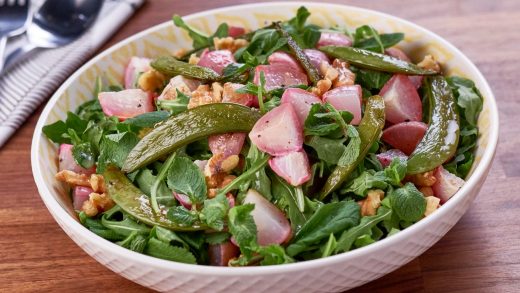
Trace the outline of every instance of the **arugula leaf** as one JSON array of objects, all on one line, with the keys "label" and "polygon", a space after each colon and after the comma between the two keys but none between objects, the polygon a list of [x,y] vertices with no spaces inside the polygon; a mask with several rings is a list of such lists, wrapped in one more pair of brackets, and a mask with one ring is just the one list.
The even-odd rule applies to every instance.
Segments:
[{"label": "arugula leaf", "polygon": [[[101,223],[104,227],[113,231],[123,236],[128,236],[134,232],[145,235],[149,233],[150,229],[144,224],[138,223],[132,219],[125,213],[122,210],[119,206],[116,206],[111,209],[103,214],[101,218]],[[115,214],[122,215],[122,221],[115,218]]]},{"label": "arugula leaf", "polygon": [[319,243],[323,239],[327,237],[332,233],[337,233],[347,229],[356,225],[359,223],[360,213],[360,207],[355,201],[342,201],[340,202],[332,203],[321,205],[309,220],[296,235],[292,243],[287,247],[287,251],[290,256],[294,256],[305,250],[311,245]]},{"label": "arugula leaf", "polygon": [[145,128],[151,128],[155,126],[155,124],[156,124],[168,118],[170,115],[168,112],[164,111],[152,111],[154,112],[150,112],[142,114],[132,118],[126,119],[123,123],[138,127]]},{"label": "arugula leaf", "polygon": [[390,203],[392,208],[399,217],[402,220],[411,222],[415,222],[419,220],[423,217],[426,207],[426,200],[422,194],[413,184],[409,182],[404,185],[404,187],[396,189],[390,193]]},{"label": "arugula leaf", "polygon": [[[271,182],[269,178],[266,173],[266,168],[260,168],[257,172],[251,175],[245,182],[240,185],[240,191],[244,192],[250,189],[254,189],[264,196],[268,200],[272,200],[271,186]],[[251,145],[249,149],[248,153],[245,159],[246,162],[245,171],[254,168],[257,164],[262,164],[263,160],[268,156],[259,150],[255,145]]]},{"label": "arugula leaf", "polygon": [[362,172],[359,176],[354,179],[348,184],[347,188],[341,190],[340,193],[343,194],[350,192],[352,192],[357,195],[364,197],[366,196],[369,190],[374,189],[386,189],[388,185],[386,181],[387,178],[384,172],[376,172],[373,170],[367,170]]},{"label": "arugula leaf", "polygon": [[[151,192],[152,186],[156,179],[156,176],[153,175],[151,170],[147,169],[142,169],[137,172],[135,178],[135,182],[141,191],[147,195],[147,196],[151,196]],[[175,200],[170,189],[169,189],[163,180],[158,187],[156,193],[157,203],[167,206],[171,206],[175,205]]]},{"label": "arugula leaf", "polygon": [[47,138],[56,143],[62,144],[63,143],[70,143],[70,138],[66,137],[63,136],[63,134],[67,133],[68,128],[66,123],[63,121],[59,120],[54,123],[47,125],[42,128],[42,132],[47,136]]},{"label": "arugula leaf", "polygon": [[379,35],[376,30],[372,27],[367,25],[363,25],[363,26],[357,28],[354,35],[354,47],[357,47],[364,42],[368,41],[366,40],[372,40],[370,41],[376,44],[375,48],[373,48],[375,52],[382,53],[384,53],[384,49],[385,49],[383,45]]},{"label": "arugula leaf", "polygon": [[330,109],[335,109],[329,104],[319,104],[317,103],[312,105],[308,115],[304,123],[304,133],[306,136],[310,135],[325,136],[335,138],[341,136],[342,126],[343,123],[348,123],[352,120],[353,116],[351,113],[344,111],[338,111],[342,119],[339,121],[337,114],[329,112]]},{"label": "arugula leaf", "polygon": [[116,243],[117,244],[123,247],[139,253],[142,253],[147,243],[147,239],[142,235],[134,231],[128,237],[121,241]]},{"label": "arugula leaf", "polygon": [[389,73],[366,69],[361,69],[351,65],[351,69],[356,75],[356,81],[355,79],[356,84],[360,84],[363,88],[371,92],[369,96],[371,96],[372,92],[379,92],[387,81],[393,76]]},{"label": "arugula leaf", "polygon": [[349,142],[347,145],[345,150],[339,160],[337,164],[340,166],[345,166],[354,162],[358,158],[360,151],[361,143],[361,139],[357,130],[354,126],[348,124],[346,134],[349,138]]},{"label": "arugula leaf", "polygon": [[185,241],[175,232],[165,228],[158,226],[154,226],[151,231],[150,233],[150,237],[156,238],[161,241],[166,243],[169,244],[177,246],[182,246],[187,249],[189,249],[189,244]]},{"label": "arugula leaf", "polygon": [[230,231],[239,247],[241,251],[246,257],[250,257],[255,248],[258,246],[257,241],[257,228],[251,213],[254,208],[254,204],[244,204],[246,205],[241,205],[231,208],[228,214],[228,226]]},{"label": "arugula leaf", "polygon": [[188,226],[190,226],[199,219],[199,214],[195,211],[191,211],[187,209],[183,206],[177,206],[170,208],[167,213],[167,216],[172,222]]},{"label": "arugula leaf", "polygon": [[214,199],[205,200],[203,209],[201,211],[200,216],[201,220],[205,222],[209,227],[214,229],[218,231],[222,231],[224,229],[225,219],[228,211],[230,207],[228,200],[224,194],[220,194],[213,198]]},{"label": "arugula leaf", "polygon": [[322,258],[330,256],[333,253],[337,246],[337,241],[333,233],[331,233],[329,237],[329,239],[322,248]]},{"label": "arugula leaf", "polygon": [[284,248],[279,245],[270,245],[268,246],[260,247],[257,252],[263,257],[263,259],[260,264],[263,265],[274,265],[292,263],[294,262],[294,259],[287,255]]},{"label": "arugula leaf", "polygon": [[319,159],[327,163],[332,165],[336,165],[341,157],[343,153],[345,153],[347,149],[344,143],[345,139],[333,139],[315,135],[306,137],[305,144],[313,148],[317,153]]},{"label": "arugula leaf", "polygon": [[90,231],[103,238],[112,241],[119,241],[125,239],[125,236],[115,232],[113,230],[105,228],[101,223],[101,219],[94,219],[87,216],[85,212],[81,211],[78,216],[82,225],[89,229]]},{"label": "arugula leaf", "polygon": [[372,216],[368,216],[362,217],[360,222],[358,226],[353,227],[348,230],[343,232],[337,242],[334,252],[337,253],[348,251],[350,250],[352,246],[359,237],[365,234],[371,234],[371,229],[381,222],[391,217],[392,210],[383,206],[378,209],[377,215]]},{"label": "arugula leaf", "polygon": [[138,142],[138,139],[135,133],[129,132],[122,133],[105,135],[101,141],[100,150],[100,154],[98,159],[97,170],[98,173],[103,173],[105,169],[109,164],[113,164],[118,167],[121,168],[129,153]]},{"label": "arugula leaf", "polygon": [[212,45],[212,39],[210,39],[210,37],[196,29],[191,27],[185,23],[183,19],[178,15],[174,15],[172,19],[173,19],[174,24],[178,27],[183,29],[187,31],[190,37],[193,41],[193,48],[195,49],[207,47],[211,45]]},{"label": "arugula leaf", "polygon": [[355,47],[363,49],[377,52],[381,52],[381,45],[384,49],[392,47],[404,39],[404,33],[390,33],[388,34],[379,34],[377,38],[375,37],[370,37],[359,41],[353,46]]},{"label": "arugula leaf", "polygon": [[186,111],[190,100],[190,97],[176,89],[177,93],[176,99],[172,100],[157,100],[156,102],[158,110],[159,109],[165,110],[170,112],[172,116],[173,115]]},{"label": "arugula leaf", "polygon": [[196,264],[196,260],[193,254],[187,249],[183,247],[179,247],[170,245],[159,240],[155,238],[150,238],[145,248],[144,253],[148,255],[163,259],[184,263],[192,264]]},{"label": "arugula leaf", "polygon": [[170,189],[174,190],[176,192],[187,195],[190,199],[193,205],[195,205],[201,202],[206,198],[207,188],[204,176],[197,165],[195,165],[188,157],[176,157],[172,165],[169,169],[167,177],[167,183]]},{"label": "arugula leaf", "polygon": [[304,30],[306,21],[311,14],[306,7],[302,6],[300,7],[299,7],[295,16],[296,17],[294,17],[287,21],[287,24],[292,27],[295,31],[300,32]]},{"label": "arugula leaf", "polygon": [[464,111],[460,111],[462,117],[469,125],[473,126],[477,126],[478,117],[483,107],[483,99],[479,91],[476,87],[473,81],[468,79],[456,76],[446,78],[453,91],[457,99],[457,105]]},{"label": "arugula leaf", "polygon": [[384,173],[387,178],[387,182],[395,186],[400,186],[401,182],[404,178],[406,174],[407,164],[406,160],[404,159],[398,158],[394,158],[389,166],[388,166],[384,169]]},{"label": "arugula leaf", "polygon": [[[294,233],[297,233],[309,219],[310,215],[301,211],[302,210],[298,207],[297,198],[297,193],[296,189],[292,186],[288,185],[287,183],[274,173],[270,173],[272,181],[272,193],[277,196],[276,204],[283,210],[287,210],[287,215],[289,219]],[[304,209],[304,211],[309,210],[311,213],[310,209]]]},{"label": "arugula leaf", "polygon": [[370,234],[365,234],[361,236],[360,236],[355,240],[354,245],[357,248],[363,247],[373,243],[377,241],[375,240],[374,240]]}]

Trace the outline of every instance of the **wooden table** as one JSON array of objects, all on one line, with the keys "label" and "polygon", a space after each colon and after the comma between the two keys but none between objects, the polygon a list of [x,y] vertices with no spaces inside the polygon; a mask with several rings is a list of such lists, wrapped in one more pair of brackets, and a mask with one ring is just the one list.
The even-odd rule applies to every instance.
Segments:
[{"label": "wooden table", "polygon": [[[520,90],[518,76],[520,69],[520,0],[490,1],[442,1],[438,0],[404,1],[397,0],[373,1],[364,0],[346,1],[333,1],[382,11],[407,19],[438,33],[463,51],[479,68],[491,84],[498,101],[501,129],[500,142],[494,165],[480,194],[469,210],[449,233],[428,251],[402,268],[380,279],[355,290],[360,292],[387,291],[417,291],[520,292],[520,196],[518,191],[520,171],[520,127],[517,127],[520,108]],[[53,220],[41,201],[32,178],[30,162],[30,142],[41,108],[25,124],[0,152],[0,187],[0,291],[11,292],[42,291],[73,291],[142,292],[148,290],[113,273],[91,258],[72,242]],[[167,20],[175,13],[183,15],[199,11],[228,5],[258,1],[244,0],[184,1],[151,0],[106,44],[105,48],[139,31]]]}]

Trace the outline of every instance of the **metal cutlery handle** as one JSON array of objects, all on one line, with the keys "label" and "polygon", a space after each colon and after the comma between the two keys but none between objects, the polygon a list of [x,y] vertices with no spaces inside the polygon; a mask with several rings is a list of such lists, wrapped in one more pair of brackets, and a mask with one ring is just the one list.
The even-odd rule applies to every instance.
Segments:
[{"label": "metal cutlery handle", "polygon": [[0,39],[0,74],[3,70],[3,69],[5,61],[4,54],[5,54],[5,50],[7,42],[7,36],[2,36]]},{"label": "metal cutlery handle", "polygon": [[13,65],[24,59],[38,47],[36,46],[31,43],[27,43],[27,44],[23,46],[18,48],[12,52],[5,58],[5,62],[3,68],[0,72],[0,75],[6,72],[6,70],[10,68]]}]

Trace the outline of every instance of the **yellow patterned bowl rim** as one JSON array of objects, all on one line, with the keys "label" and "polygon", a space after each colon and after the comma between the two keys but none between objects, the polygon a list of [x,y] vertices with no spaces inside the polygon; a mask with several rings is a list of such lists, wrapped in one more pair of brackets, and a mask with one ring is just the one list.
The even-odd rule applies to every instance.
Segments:
[{"label": "yellow patterned bowl rim", "polygon": [[[410,22],[397,17],[367,9],[343,5],[313,2],[270,2],[226,7],[196,13],[185,17],[188,23],[208,32],[212,26],[223,21],[239,25],[252,26],[240,14],[246,11],[260,24],[267,20],[285,19],[289,15],[293,15],[299,6],[304,5],[312,12],[311,22],[319,24],[334,22],[340,22],[351,28],[361,24],[370,24],[383,31],[404,31],[406,36],[403,49],[408,50],[410,45],[416,51],[427,49],[440,56],[439,60],[449,63],[448,72],[468,77],[474,80],[485,98],[484,110],[479,120],[482,135],[478,143],[477,160],[470,177],[460,191],[435,213],[397,234],[367,246],[345,253],[325,258],[297,263],[266,267],[245,267],[241,268],[217,267],[183,264],[151,257],[128,250],[101,238],[82,226],[56,193],[63,192],[57,184],[45,171],[56,169],[56,155],[48,155],[56,150],[56,146],[50,144],[42,134],[41,127],[64,117],[64,110],[74,110],[70,102],[76,99],[83,100],[86,95],[76,88],[79,80],[92,79],[94,73],[107,68],[105,64],[100,63],[106,57],[116,53],[126,58],[133,53],[132,44],[148,37],[171,38],[172,30],[175,39],[186,48],[188,42],[187,35],[174,28],[170,21],[155,26],[132,36],[118,43],[92,59],[73,74],[54,94],[44,109],[39,119],[33,136],[31,154],[33,176],[42,199],[51,213],[57,220],[78,235],[85,238],[99,237],[97,243],[102,249],[115,255],[166,270],[180,270],[188,273],[219,276],[241,276],[265,274],[291,272],[327,266],[345,262],[361,255],[367,255],[393,246],[416,232],[427,228],[430,222],[437,220],[454,211],[475,186],[479,186],[479,182],[484,180],[494,157],[498,140],[498,113],[495,98],[487,82],[475,65],[461,52],[454,46],[436,34]],[[62,99],[69,99],[66,109],[60,109],[58,105]],[[115,62],[119,62],[119,70],[124,62],[115,58]],[[151,43],[152,48],[158,46]],[[70,98],[74,94],[78,96]]]}]

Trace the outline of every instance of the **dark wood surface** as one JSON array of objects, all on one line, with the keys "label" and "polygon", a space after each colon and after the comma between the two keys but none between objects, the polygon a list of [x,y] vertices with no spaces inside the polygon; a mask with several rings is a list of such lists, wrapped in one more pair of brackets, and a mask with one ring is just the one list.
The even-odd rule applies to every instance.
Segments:
[{"label": "dark wood surface", "polygon": [[[497,98],[500,112],[500,141],[494,165],[480,194],[460,221],[446,236],[421,256],[398,270],[355,290],[359,292],[387,291],[394,292],[410,291],[441,292],[465,291],[470,292],[520,292],[520,195],[516,188],[520,186],[520,155],[517,148],[520,143],[520,129],[518,123],[520,89],[518,79],[520,68],[520,0],[496,1],[442,1],[438,0],[404,1],[399,0],[371,1],[366,0],[346,1],[332,1],[386,12],[414,22],[436,32],[462,50],[480,69],[491,85]],[[30,158],[30,142],[41,108],[24,125],[0,152],[0,274],[0,292],[26,292],[30,291],[59,292],[99,291],[115,292],[146,292],[146,289],[115,274],[98,263],[73,243],[54,221],[40,199],[31,173]],[[215,0],[211,1],[195,0],[184,1],[151,0],[105,45],[103,49],[137,32],[169,19],[173,13],[184,15],[212,8],[255,1]]]}]

